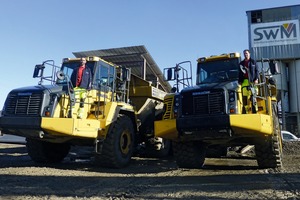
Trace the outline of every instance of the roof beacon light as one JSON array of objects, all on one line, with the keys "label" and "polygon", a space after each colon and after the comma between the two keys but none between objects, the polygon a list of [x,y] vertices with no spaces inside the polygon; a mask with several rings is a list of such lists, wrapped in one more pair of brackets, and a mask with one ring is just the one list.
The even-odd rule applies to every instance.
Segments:
[{"label": "roof beacon light", "polygon": [[63,58],[62,62],[65,63],[63,62],[68,62],[69,60],[69,58]]},{"label": "roof beacon light", "polygon": [[200,62],[205,62],[206,58],[205,57],[201,57],[203,58],[200,58]]}]

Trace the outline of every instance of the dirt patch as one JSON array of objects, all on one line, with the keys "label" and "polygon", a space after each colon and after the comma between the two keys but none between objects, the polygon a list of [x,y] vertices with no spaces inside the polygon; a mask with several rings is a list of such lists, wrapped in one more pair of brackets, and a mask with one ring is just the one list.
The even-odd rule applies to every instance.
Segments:
[{"label": "dirt patch", "polygon": [[300,153],[300,142],[298,141],[293,141],[289,142],[283,142],[283,151],[284,155],[299,155]]},{"label": "dirt patch", "polygon": [[258,169],[256,160],[250,157],[232,158],[207,158],[203,169],[178,169],[172,157],[165,159],[144,158],[134,157],[129,167],[122,169],[114,169],[100,168],[93,165],[87,154],[83,150],[81,153],[71,152],[69,156],[65,159],[63,163],[52,165],[38,165],[31,161],[23,145],[0,144],[0,199],[77,199],[171,199],[298,199],[300,196],[300,160],[299,151],[300,143],[293,142],[291,143],[283,143],[284,152],[283,163],[285,168],[281,170],[265,169]]}]

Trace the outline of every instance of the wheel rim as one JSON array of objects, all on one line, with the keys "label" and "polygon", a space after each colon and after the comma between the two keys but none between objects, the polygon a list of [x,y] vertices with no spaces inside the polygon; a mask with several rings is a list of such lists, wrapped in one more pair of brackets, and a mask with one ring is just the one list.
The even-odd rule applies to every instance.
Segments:
[{"label": "wheel rim", "polygon": [[129,150],[130,150],[131,142],[131,136],[129,131],[127,130],[126,130],[122,132],[120,140],[120,148],[122,153],[124,154],[128,154]]}]

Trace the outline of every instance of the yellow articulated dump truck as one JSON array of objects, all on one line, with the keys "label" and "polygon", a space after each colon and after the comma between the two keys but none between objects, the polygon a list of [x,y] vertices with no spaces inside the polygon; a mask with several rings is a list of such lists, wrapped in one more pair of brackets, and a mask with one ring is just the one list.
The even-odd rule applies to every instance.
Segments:
[{"label": "yellow articulated dump truck", "polygon": [[[277,110],[276,91],[275,81],[272,76],[272,73],[276,72],[276,64],[267,60],[261,60],[261,66],[259,83],[246,86],[242,86],[238,84],[239,70],[244,70],[239,66],[240,58],[240,53],[231,53],[215,56],[198,58],[196,86],[188,87],[174,93],[166,95],[164,100],[165,108],[165,112],[162,120],[155,122],[155,132],[156,136],[172,140],[174,156],[179,167],[190,168],[201,168],[204,164],[208,151],[216,150],[221,155],[226,153],[228,147],[239,146],[254,145],[258,166],[261,168],[277,168],[282,166],[282,142]],[[172,67],[168,70],[172,71]]]},{"label": "yellow articulated dump truck", "polygon": [[[154,138],[154,120],[161,119],[163,111],[163,101],[166,91],[156,87],[150,82],[131,73],[131,69],[108,62],[98,57],[86,57],[86,66],[90,69],[92,76],[91,87],[87,90],[82,90],[75,87],[71,80],[72,72],[79,66],[81,58],[64,58],[61,66],[56,66],[53,61],[47,61],[35,66],[33,76],[40,79],[39,85],[14,89],[7,95],[0,119],[0,128],[2,133],[26,137],[28,154],[34,162],[45,163],[51,163],[60,162],[67,156],[72,145],[85,146],[94,146],[95,162],[101,166],[119,168],[127,166],[138,147],[142,144],[148,149],[165,155],[170,145],[161,145],[167,143],[159,138]],[[51,76],[44,75],[50,67]],[[160,140],[160,148],[156,146]]]}]

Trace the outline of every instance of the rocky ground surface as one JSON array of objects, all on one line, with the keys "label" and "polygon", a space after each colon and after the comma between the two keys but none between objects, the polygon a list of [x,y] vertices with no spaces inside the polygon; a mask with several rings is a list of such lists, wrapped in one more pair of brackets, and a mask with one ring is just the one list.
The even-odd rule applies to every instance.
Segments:
[{"label": "rocky ground surface", "polygon": [[123,169],[114,169],[100,168],[93,165],[90,159],[82,152],[76,153],[73,150],[63,163],[52,165],[37,165],[27,156],[25,145],[9,144],[0,144],[0,199],[9,199],[18,200],[31,199],[35,200],[40,199],[115,199],[156,199],[160,200],[165,199],[219,199],[300,199],[300,142],[284,143],[284,155],[283,160],[284,168],[280,170],[268,169],[259,169],[255,160],[248,155],[241,157],[234,156],[223,158],[206,158],[204,169],[178,169],[172,157],[161,159],[134,157],[130,166]]}]

